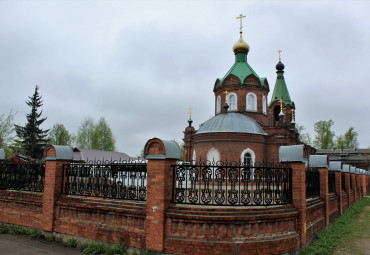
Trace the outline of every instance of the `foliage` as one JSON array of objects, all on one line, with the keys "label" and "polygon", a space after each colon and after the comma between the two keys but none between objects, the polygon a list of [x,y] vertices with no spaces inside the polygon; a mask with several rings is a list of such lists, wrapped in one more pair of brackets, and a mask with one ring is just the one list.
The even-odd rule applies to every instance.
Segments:
[{"label": "foliage", "polygon": [[39,88],[36,84],[34,95],[31,97],[29,97],[29,101],[26,101],[26,104],[31,107],[31,112],[26,115],[27,121],[26,125],[24,126],[15,125],[16,132],[19,139],[16,141],[22,143],[22,146],[26,155],[36,159],[41,159],[47,142],[46,138],[49,130],[43,130],[40,128],[41,124],[48,118],[41,118],[42,112],[38,112],[38,110],[43,104],[42,98],[38,93]]},{"label": "foliage", "polygon": [[110,151],[116,151],[115,143],[115,139],[111,130],[105,119],[106,118],[100,118],[99,122],[96,125],[91,117],[89,117],[80,125],[76,139],[77,147],[88,149],[92,149]]},{"label": "foliage", "polygon": [[86,248],[81,251],[85,254],[91,254],[93,255],[98,254],[102,254],[104,251],[104,244],[97,242],[92,242],[88,244]]},{"label": "foliage", "polygon": [[127,249],[125,245],[120,243],[118,243],[114,245],[107,245],[105,246],[104,255],[126,255],[127,253]]},{"label": "foliage", "polygon": [[55,241],[56,238],[55,235],[51,234],[47,235],[45,237],[47,241],[51,242]]},{"label": "foliage", "polygon": [[302,125],[300,125],[296,124],[296,128],[297,128],[299,134],[299,138],[300,142],[301,142],[307,145],[311,145],[312,143],[310,135],[307,133],[303,133],[303,130],[305,130],[305,127]]},{"label": "foliage", "polygon": [[64,126],[63,124],[57,123],[56,125],[55,123],[49,133],[48,139],[50,144],[55,145],[71,145],[72,141],[72,136],[67,130]]},{"label": "foliage", "polygon": [[309,245],[302,248],[300,254],[305,255],[328,254],[332,254],[335,248],[345,240],[346,240],[351,233],[358,231],[358,227],[355,221],[362,210],[366,206],[370,206],[370,199],[365,197],[358,201],[345,211],[343,215],[338,218],[328,227],[320,233],[318,235],[316,241]]},{"label": "foliage", "polygon": [[13,143],[14,139],[13,133],[15,129],[13,121],[14,121],[15,113],[11,110],[8,115],[4,114],[0,115],[0,148],[4,150],[7,156],[11,155],[12,153],[10,145]]},{"label": "foliage", "polygon": [[353,127],[350,127],[347,132],[343,135],[338,136],[336,142],[336,147],[339,149],[346,149],[357,148],[358,146],[358,134],[354,129]]},{"label": "foliage", "polygon": [[72,238],[71,238],[67,240],[65,244],[67,247],[77,247],[78,243],[76,239]]},{"label": "foliage", "polygon": [[39,239],[44,237],[40,229],[33,228],[32,230],[31,228],[30,235],[32,238],[36,238]]},{"label": "foliage", "polygon": [[319,121],[314,124],[314,129],[316,133],[315,140],[313,141],[313,145],[318,149],[332,149],[334,146],[334,140],[335,134],[333,130],[331,129],[334,124],[335,123],[331,120],[327,121]]}]

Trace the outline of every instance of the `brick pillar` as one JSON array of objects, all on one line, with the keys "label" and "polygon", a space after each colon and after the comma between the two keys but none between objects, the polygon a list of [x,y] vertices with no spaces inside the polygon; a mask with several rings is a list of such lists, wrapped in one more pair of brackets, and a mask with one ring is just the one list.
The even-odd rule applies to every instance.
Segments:
[{"label": "brick pillar", "polygon": [[147,170],[147,190],[146,213],[145,231],[146,233],[146,248],[153,251],[164,252],[166,213],[172,197],[173,179],[173,170],[172,165],[176,165],[176,161],[180,156],[180,148],[175,142],[162,140],[154,138],[147,142],[145,149],[145,158],[148,159]]},{"label": "brick pillar", "polygon": [[295,162],[291,164],[292,170],[292,200],[293,206],[297,209],[299,213],[297,223],[297,231],[301,237],[301,246],[304,246],[306,243],[306,172],[305,163]]},{"label": "brick pillar", "polygon": [[[356,173],[356,190],[358,190],[357,193],[357,200],[360,200],[362,197],[362,191],[360,177],[361,177],[359,173]],[[356,170],[357,172],[357,169]]]},{"label": "brick pillar", "polygon": [[55,203],[59,197],[61,193],[62,189],[62,185],[63,164],[69,164],[73,158],[73,151],[71,147],[67,146],[51,146],[46,147],[45,154],[45,159],[46,163],[45,172],[45,179],[43,199],[43,229],[47,231],[53,231],[53,228],[55,219],[55,215],[56,208]]},{"label": "brick pillar", "polygon": [[329,196],[328,177],[328,169],[326,168],[319,168],[320,180],[320,196],[323,200],[325,205],[325,225],[328,226],[329,224],[329,214],[330,216],[329,207]]},{"label": "brick pillar", "polygon": [[356,177],[355,173],[351,173],[350,175],[351,175],[352,188],[353,192],[354,202],[356,201]]},{"label": "brick pillar", "polygon": [[344,214],[343,213],[343,207],[342,190],[342,172],[336,171],[335,172],[335,188],[336,194],[339,198],[339,207],[340,215]]}]

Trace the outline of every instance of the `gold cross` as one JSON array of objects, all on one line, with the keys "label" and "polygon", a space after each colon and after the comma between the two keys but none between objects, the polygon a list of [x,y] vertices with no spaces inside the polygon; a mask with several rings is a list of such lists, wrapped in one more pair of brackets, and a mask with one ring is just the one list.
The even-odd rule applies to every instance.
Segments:
[{"label": "gold cross", "polygon": [[292,111],[292,120],[295,121],[295,113],[294,115],[295,111],[294,109],[290,110]]},{"label": "gold cross", "polygon": [[189,119],[191,119],[192,107],[189,108],[190,114],[189,115]]},{"label": "gold cross", "polygon": [[209,118],[212,118],[214,116],[210,115]]},{"label": "gold cross", "polygon": [[229,93],[227,90],[223,93],[225,93],[225,103],[227,103],[227,96]]},{"label": "gold cross", "polygon": [[279,54],[279,61],[281,61],[281,52],[283,51],[279,50],[277,51]]},{"label": "gold cross", "polygon": [[242,33],[242,19],[247,17],[245,15],[244,17],[241,13],[240,16],[239,16],[235,19],[240,19],[240,33]]}]

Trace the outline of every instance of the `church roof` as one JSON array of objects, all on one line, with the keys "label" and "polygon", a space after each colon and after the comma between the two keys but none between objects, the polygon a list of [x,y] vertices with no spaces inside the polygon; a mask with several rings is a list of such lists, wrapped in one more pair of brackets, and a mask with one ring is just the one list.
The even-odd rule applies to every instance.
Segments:
[{"label": "church roof", "polygon": [[229,132],[236,133],[246,133],[253,134],[266,135],[256,121],[252,118],[240,113],[223,113],[215,116],[200,125],[199,129],[197,130],[196,134],[209,133]]},{"label": "church roof", "polygon": [[284,65],[279,61],[280,62],[276,65],[277,73],[277,77],[273,93],[271,98],[270,105],[274,102],[276,101],[280,101],[282,99],[285,104],[290,105],[292,104],[292,100],[291,100],[287,86],[285,82],[284,75]]},{"label": "church roof", "polygon": [[253,75],[257,78],[260,79],[259,77],[249,64],[248,65],[247,58],[247,54],[243,53],[237,53],[235,56],[235,62],[234,64],[222,79],[220,79],[220,84],[221,86],[226,85],[232,85],[230,84],[223,84],[223,81],[230,75],[234,75],[239,78],[241,83],[243,83],[245,78],[252,74]]}]

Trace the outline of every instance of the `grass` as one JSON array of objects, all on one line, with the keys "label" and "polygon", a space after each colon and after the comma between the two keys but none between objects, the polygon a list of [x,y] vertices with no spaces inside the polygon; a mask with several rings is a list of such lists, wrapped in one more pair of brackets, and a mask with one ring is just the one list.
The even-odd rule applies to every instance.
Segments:
[{"label": "grass", "polygon": [[[359,232],[359,224],[355,221],[365,206],[370,206],[370,198],[365,197],[353,204],[350,208],[345,211],[343,215],[336,219],[332,224],[317,235],[317,239],[311,244],[301,249],[301,255],[326,255],[332,254],[337,246],[341,244],[352,235]],[[366,224],[362,224],[363,226],[363,231],[367,228]]]}]

